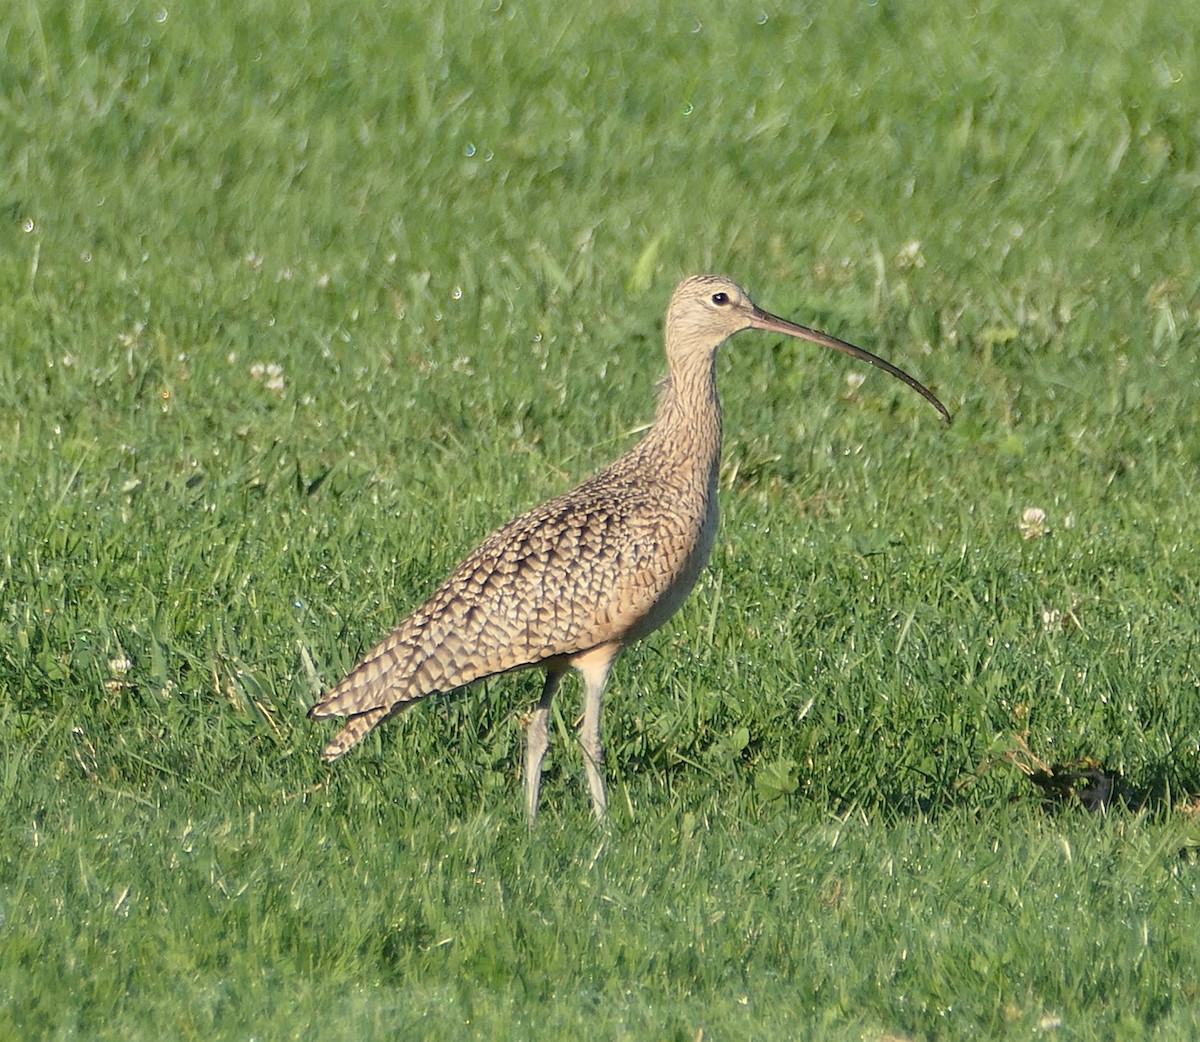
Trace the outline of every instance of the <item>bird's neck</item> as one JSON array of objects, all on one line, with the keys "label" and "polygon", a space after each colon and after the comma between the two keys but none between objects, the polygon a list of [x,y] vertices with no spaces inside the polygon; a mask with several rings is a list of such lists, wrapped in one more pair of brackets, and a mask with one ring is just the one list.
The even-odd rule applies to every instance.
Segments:
[{"label": "bird's neck", "polygon": [[646,439],[655,447],[657,458],[663,462],[664,468],[676,473],[690,485],[699,478],[706,490],[714,489],[719,465],[722,434],[721,406],[716,387],[714,357],[673,365],[661,388],[654,424]]}]

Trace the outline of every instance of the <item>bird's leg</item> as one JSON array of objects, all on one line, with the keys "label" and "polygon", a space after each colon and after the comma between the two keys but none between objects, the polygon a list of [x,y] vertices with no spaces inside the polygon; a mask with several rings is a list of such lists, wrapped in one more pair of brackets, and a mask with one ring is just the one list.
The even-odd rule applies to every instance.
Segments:
[{"label": "bird's leg", "polygon": [[583,678],[585,689],[584,714],[579,736],[584,756],[584,765],[592,800],[594,814],[598,820],[603,820],[606,814],[607,802],[602,768],[603,750],[600,733],[602,697],[611,664],[619,649],[615,646],[602,646],[575,660],[573,664]]},{"label": "bird's leg", "polygon": [[528,819],[530,826],[534,824],[537,812],[543,760],[549,744],[547,724],[553,698],[563,675],[561,671],[548,670],[541,696],[526,726],[526,738],[524,782]]}]

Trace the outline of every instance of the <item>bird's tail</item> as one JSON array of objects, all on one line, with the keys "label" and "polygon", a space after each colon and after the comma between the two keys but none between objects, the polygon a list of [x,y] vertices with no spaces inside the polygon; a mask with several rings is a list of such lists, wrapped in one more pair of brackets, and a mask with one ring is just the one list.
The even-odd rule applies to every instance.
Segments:
[{"label": "bird's tail", "polygon": [[398,707],[380,706],[352,716],[346,724],[322,750],[322,759],[326,762],[332,762],[348,751],[365,737],[373,728],[395,712],[397,708],[403,708],[407,702]]},{"label": "bird's tail", "polygon": [[309,719],[319,719],[331,716],[348,717],[346,724],[325,747],[321,757],[327,762],[337,759],[359,742],[376,726],[429,692],[421,690],[412,674],[412,647],[394,633],[378,645],[348,674],[308,710]]}]

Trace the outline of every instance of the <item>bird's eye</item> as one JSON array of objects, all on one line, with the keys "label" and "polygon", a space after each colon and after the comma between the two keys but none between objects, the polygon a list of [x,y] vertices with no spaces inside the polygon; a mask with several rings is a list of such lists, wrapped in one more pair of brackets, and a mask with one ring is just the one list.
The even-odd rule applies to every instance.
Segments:
[{"label": "bird's eye", "polygon": [[727,293],[721,291],[713,294],[711,298],[713,304],[723,307],[729,305],[729,298]]}]

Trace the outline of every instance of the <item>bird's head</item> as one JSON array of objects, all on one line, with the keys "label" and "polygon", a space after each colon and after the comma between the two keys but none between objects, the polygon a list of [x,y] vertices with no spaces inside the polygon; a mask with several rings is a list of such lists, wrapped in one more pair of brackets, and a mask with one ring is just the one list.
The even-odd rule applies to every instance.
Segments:
[{"label": "bird's head", "polygon": [[876,355],[836,337],[776,316],[759,308],[742,288],[730,279],[720,275],[697,275],[683,280],[674,291],[667,310],[665,334],[668,359],[672,367],[700,359],[709,360],[724,341],[736,333],[751,328],[778,333],[810,341],[857,358],[885,371],[910,386],[928,400],[948,423],[951,418],[947,409],[924,385],[902,370]]}]

